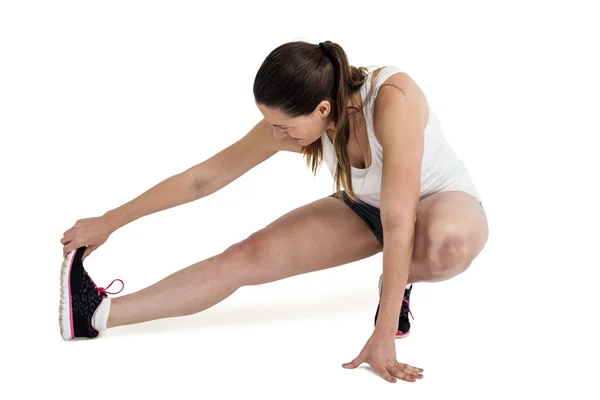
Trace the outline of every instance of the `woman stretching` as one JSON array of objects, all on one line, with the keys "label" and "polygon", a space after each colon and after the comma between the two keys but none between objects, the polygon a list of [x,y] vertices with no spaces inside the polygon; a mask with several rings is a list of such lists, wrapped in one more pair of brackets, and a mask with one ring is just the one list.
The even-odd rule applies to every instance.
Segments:
[{"label": "woman stretching", "polygon": [[[253,87],[255,102],[263,117],[243,138],[205,161],[165,180],[129,202],[98,217],[79,220],[62,237],[64,259],[61,271],[60,329],[63,338],[94,337],[108,328],[158,319],[194,314],[207,309],[228,297],[242,286],[262,284],[301,274],[347,264],[383,252],[382,274],[379,281],[379,304],[375,313],[374,331],[359,355],[342,367],[355,368],[364,361],[388,382],[396,382],[396,378],[412,382],[422,378],[423,370],[397,361],[394,338],[409,335],[409,300],[413,282],[441,282],[464,272],[483,248],[488,238],[488,225],[479,195],[471,180],[467,169],[445,139],[438,119],[415,81],[401,69],[390,65],[379,68],[350,66],[342,46],[329,41],[316,44],[298,41],[280,45],[268,55],[257,72]],[[314,174],[324,160],[334,179],[335,193],[291,211],[223,252],[189,266],[140,291],[118,297],[108,297],[106,289],[97,287],[83,267],[83,260],[105,242],[115,230],[141,217],[202,198],[219,190],[281,150],[301,153]]]}]

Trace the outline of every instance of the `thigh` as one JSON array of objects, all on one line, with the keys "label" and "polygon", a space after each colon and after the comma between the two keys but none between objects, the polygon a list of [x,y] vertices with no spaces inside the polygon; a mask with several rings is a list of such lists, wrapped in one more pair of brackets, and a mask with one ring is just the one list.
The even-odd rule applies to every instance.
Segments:
[{"label": "thigh", "polygon": [[235,252],[242,255],[245,261],[242,265],[240,278],[243,285],[261,284],[296,275],[342,265],[374,255],[381,250],[381,245],[364,221],[340,200],[330,197],[326,197],[292,210],[231,248]]}]

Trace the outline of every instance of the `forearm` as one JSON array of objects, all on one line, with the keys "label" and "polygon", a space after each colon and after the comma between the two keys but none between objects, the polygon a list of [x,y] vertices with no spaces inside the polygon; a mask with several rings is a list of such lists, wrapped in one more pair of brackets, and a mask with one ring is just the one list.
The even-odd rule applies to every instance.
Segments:
[{"label": "forearm", "polygon": [[414,234],[413,230],[399,228],[384,232],[385,241],[383,255],[383,285],[378,316],[375,329],[386,334],[394,335],[397,331],[398,327],[398,317],[402,304],[404,292],[408,279],[410,266],[413,254]]},{"label": "forearm", "polygon": [[147,215],[196,200],[208,194],[205,190],[201,190],[196,186],[192,175],[186,171],[168,178],[148,190],[132,200],[115,209],[108,211],[103,215],[106,217],[113,232],[123,226],[135,220]]}]

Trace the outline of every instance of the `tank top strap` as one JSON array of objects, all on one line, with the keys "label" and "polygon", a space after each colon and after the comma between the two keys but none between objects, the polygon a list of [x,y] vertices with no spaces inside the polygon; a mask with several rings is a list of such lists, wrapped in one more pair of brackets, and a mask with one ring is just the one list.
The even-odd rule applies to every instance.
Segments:
[{"label": "tank top strap", "polygon": [[[403,70],[395,66],[391,65],[387,65],[380,70],[372,84],[374,86],[373,99],[377,96],[379,89],[385,80],[394,74],[399,73],[406,72]],[[371,81],[369,78],[369,90],[371,85]]]},{"label": "tank top strap", "polygon": [[[364,85],[363,100],[367,102],[366,107],[366,115],[365,115],[367,127],[367,134],[372,148],[375,147],[379,156],[382,156],[382,147],[374,133],[373,120],[372,120],[374,109],[374,101],[383,82],[390,76],[397,73],[405,72],[404,70],[392,65],[388,65],[382,67],[374,80],[372,82],[372,74],[377,68],[369,72],[368,78]],[[370,94],[371,96],[367,98]]]}]

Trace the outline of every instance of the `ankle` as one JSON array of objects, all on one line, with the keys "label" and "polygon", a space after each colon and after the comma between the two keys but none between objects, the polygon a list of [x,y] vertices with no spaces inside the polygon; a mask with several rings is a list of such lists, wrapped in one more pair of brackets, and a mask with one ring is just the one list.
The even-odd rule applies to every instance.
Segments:
[{"label": "ankle", "polygon": [[108,328],[107,323],[110,311],[111,305],[111,301],[112,299],[108,297],[104,297],[93,314],[92,317],[92,324],[93,328],[100,332],[104,331]]},{"label": "ankle", "polygon": [[113,298],[111,302],[111,306],[110,309],[106,323],[106,327],[107,329],[112,328],[119,325],[118,320],[118,305],[119,299],[117,298]]}]

